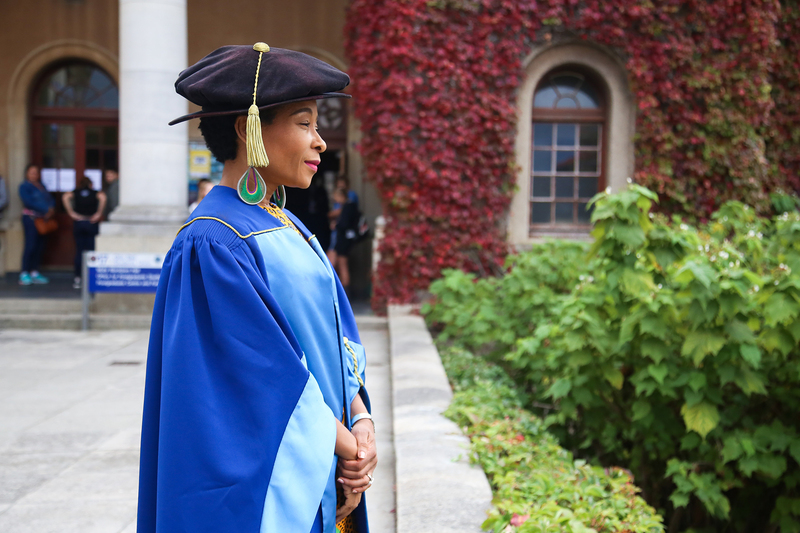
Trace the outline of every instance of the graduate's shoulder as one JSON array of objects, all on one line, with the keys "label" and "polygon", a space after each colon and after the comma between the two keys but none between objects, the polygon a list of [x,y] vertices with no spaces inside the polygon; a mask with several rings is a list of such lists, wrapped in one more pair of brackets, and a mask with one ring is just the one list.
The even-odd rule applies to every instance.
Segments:
[{"label": "graduate's shoulder", "polygon": [[260,234],[282,228],[282,224],[259,207],[246,204],[239,199],[235,190],[222,186],[215,186],[200,203],[186,222],[182,225],[178,234],[178,239],[187,238],[203,238],[232,245]]}]

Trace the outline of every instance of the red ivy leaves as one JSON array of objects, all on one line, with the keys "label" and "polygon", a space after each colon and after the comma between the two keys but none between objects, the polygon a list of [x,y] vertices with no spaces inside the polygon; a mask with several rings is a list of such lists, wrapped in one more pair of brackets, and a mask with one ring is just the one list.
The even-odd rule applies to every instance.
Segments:
[{"label": "red ivy leaves", "polygon": [[534,45],[575,35],[613,50],[626,62],[630,87],[637,101],[636,180],[660,193],[664,209],[706,218],[721,202],[736,196],[764,210],[769,206],[767,193],[782,186],[798,188],[800,91],[798,86],[800,18],[795,0],[786,0],[782,10],[778,0],[541,0],[354,0],[349,9],[346,32],[356,110],[364,135],[361,147],[368,175],[378,187],[388,224],[374,285],[373,304],[380,309],[388,302],[413,302],[446,267],[486,273],[499,266],[507,252],[505,223],[514,186],[514,137],[516,129],[516,92],[523,75],[521,62]]}]

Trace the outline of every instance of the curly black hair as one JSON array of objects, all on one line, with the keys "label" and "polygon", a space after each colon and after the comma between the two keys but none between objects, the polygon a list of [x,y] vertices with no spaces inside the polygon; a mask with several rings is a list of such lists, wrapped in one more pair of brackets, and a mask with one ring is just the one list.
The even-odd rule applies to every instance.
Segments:
[{"label": "curly black hair", "polygon": [[[220,116],[208,116],[200,118],[199,128],[208,148],[216,159],[222,164],[226,161],[235,159],[237,154],[237,135],[235,129],[235,122],[239,115],[224,115]],[[276,107],[260,111],[260,117],[262,125],[268,125],[272,123],[277,114]]]}]

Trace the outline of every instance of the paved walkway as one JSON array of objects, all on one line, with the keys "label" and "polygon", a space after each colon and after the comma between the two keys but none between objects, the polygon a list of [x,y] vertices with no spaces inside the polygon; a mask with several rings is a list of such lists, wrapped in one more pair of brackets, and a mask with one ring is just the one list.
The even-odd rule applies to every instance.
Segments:
[{"label": "paved walkway", "polygon": [[[0,330],[0,532],[8,533],[135,533],[138,452],[147,336],[145,331],[100,331],[84,332],[60,331]],[[380,462],[375,475],[375,486],[367,493],[372,533],[395,533],[394,465],[392,431],[391,392],[387,333],[384,320],[366,317],[358,321],[368,356],[367,376],[376,423]]]}]

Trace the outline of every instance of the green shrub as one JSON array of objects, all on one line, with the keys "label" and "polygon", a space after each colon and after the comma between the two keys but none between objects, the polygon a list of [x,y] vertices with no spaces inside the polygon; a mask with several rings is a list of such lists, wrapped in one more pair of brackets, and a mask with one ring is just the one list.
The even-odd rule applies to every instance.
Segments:
[{"label": "green shrub", "polygon": [[589,244],[564,241],[554,241],[535,245],[532,251],[524,254],[510,255],[506,261],[507,274],[500,278],[486,278],[476,279],[475,275],[452,269],[444,271],[444,276],[431,285],[430,290],[437,298],[438,306],[424,305],[422,311],[429,323],[441,326],[439,341],[446,341],[452,338],[462,345],[480,353],[490,353],[500,357],[513,347],[517,339],[531,335],[540,321],[551,315],[551,308],[567,298],[578,279],[588,278],[588,266],[584,260]]},{"label": "green shrub", "polygon": [[618,468],[605,469],[574,460],[544,428],[540,420],[522,408],[522,400],[513,383],[502,369],[461,349],[441,349],[442,358],[455,392],[454,399],[446,414],[464,429],[472,443],[473,459],[482,466],[493,488],[495,505],[482,528],[497,532],[542,533],[597,533],[612,532],[661,533],[664,529],[659,516],[638,495],[628,472]]},{"label": "green shrub", "polygon": [[[537,258],[517,259],[504,279],[474,281],[451,272],[431,288],[438,301],[424,310],[433,322],[459,317],[441,327],[448,338],[478,349],[485,343],[484,352],[508,365],[517,384],[529,395],[528,406],[542,408],[545,424],[568,449],[603,464],[629,467],[648,502],[667,513],[670,532],[702,527],[709,531],[800,531],[800,230],[800,216],[794,211],[769,220],[758,218],[751,208],[735,201],[725,204],[707,225],[696,228],[649,213],[655,194],[634,184],[620,194],[597,196],[593,216],[595,242],[588,254],[577,258],[561,251],[575,245],[551,244],[551,256],[540,259],[563,275],[550,285]],[[511,275],[526,280],[531,292],[541,291],[551,299],[538,303],[528,292],[516,299],[498,296]],[[458,294],[483,299],[479,302],[460,300]],[[468,317],[461,316],[465,309],[482,310]],[[537,248],[525,255],[540,255],[543,249]]]}]

